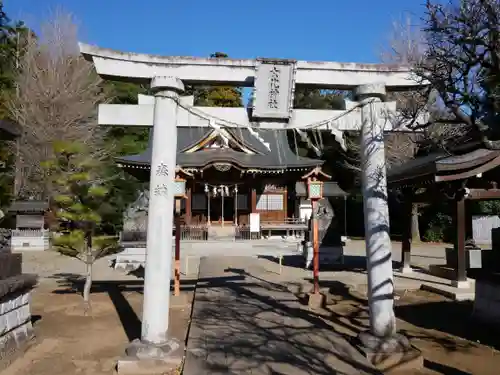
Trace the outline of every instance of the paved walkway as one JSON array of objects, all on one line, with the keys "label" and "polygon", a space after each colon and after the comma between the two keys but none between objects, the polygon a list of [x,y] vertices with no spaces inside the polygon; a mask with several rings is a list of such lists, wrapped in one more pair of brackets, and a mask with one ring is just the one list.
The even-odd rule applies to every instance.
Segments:
[{"label": "paved walkway", "polygon": [[[269,239],[265,240],[239,241],[221,241],[181,242],[181,256],[183,263],[183,268],[185,268],[185,260],[189,258],[189,269],[194,269],[191,265],[197,264],[200,257],[205,256],[273,256],[297,254],[298,249],[297,245],[299,241],[292,239],[287,240],[275,239]],[[426,267],[430,264],[441,264],[445,263],[445,248],[451,245],[422,243],[412,246],[412,264],[417,266]],[[350,256],[359,256],[364,257],[366,253],[364,241],[354,240],[348,242],[344,248],[345,255]],[[129,248],[119,254],[122,259],[134,260],[144,261],[145,248]],[[401,260],[401,243],[392,241],[392,253],[393,261],[398,262]]]},{"label": "paved walkway", "polygon": [[282,283],[275,283],[269,280],[277,280],[275,275],[267,269],[266,260],[248,257],[212,257],[201,259],[191,325],[187,345],[186,360],[183,375],[211,374],[281,374],[286,375],[313,374],[371,374],[376,373],[362,356],[344,337],[336,333],[329,322],[300,304],[295,297]]}]

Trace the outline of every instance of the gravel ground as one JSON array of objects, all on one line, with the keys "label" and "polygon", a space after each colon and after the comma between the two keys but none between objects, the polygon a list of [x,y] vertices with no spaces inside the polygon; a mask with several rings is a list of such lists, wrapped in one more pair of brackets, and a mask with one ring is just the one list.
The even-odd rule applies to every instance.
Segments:
[{"label": "gravel ground", "polygon": [[[271,241],[260,242],[245,247],[240,243],[236,244],[224,243],[185,244],[181,252],[181,274],[196,275],[200,256],[205,256],[226,254],[237,255],[250,255],[294,252],[294,244],[278,243]],[[34,252],[24,251],[23,256],[23,272],[37,274],[42,282],[63,278],[66,275],[83,275],[85,271],[83,263],[73,258],[63,256],[54,251]],[[444,263],[444,253],[445,245],[422,244],[413,247],[412,263],[425,266],[431,263]],[[137,276],[129,275],[124,271],[112,269],[109,264],[115,256],[111,255],[98,260],[94,265],[93,271],[95,280],[137,280]],[[345,248],[345,255],[364,256],[364,241],[350,241]],[[398,261],[400,257],[400,243],[393,242],[393,260]]]},{"label": "gravel ground", "polygon": [[[85,271],[85,267],[83,263],[76,259],[61,255],[59,253],[51,251],[45,251],[43,252],[23,252],[23,272],[36,274],[40,277],[40,282],[48,282],[62,278],[71,275],[84,275]],[[137,280],[137,278],[122,271],[116,270],[110,267],[109,263],[115,256],[109,256],[100,259],[94,263],[93,274],[94,280]]]}]

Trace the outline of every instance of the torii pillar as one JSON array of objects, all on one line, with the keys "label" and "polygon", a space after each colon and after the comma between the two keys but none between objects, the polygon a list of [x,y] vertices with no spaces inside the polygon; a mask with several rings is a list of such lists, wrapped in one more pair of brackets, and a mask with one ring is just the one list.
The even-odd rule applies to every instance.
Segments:
[{"label": "torii pillar", "polygon": [[368,293],[370,308],[370,328],[373,335],[379,337],[392,336],[395,332],[395,320],[393,306],[393,295],[394,291],[392,263],[392,248],[389,230],[389,218],[384,141],[384,125],[381,114],[381,99],[385,97],[385,86],[380,84],[358,86],[356,93],[358,99],[365,103],[361,110],[361,157],[362,185],[364,208],[364,217],[368,278]]},{"label": "torii pillar", "polygon": [[392,262],[392,248],[389,229],[389,218],[385,152],[384,141],[384,129],[386,118],[383,113],[385,108],[382,102],[386,94],[385,86],[381,84],[366,84],[358,87],[355,92],[362,105],[361,110],[361,167],[364,210],[365,239],[366,247],[370,330],[359,334],[360,347],[375,366],[382,370],[391,366],[395,368],[406,363],[408,357],[413,362],[411,367],[423,367],[423,358],[418,350],[412,347],[408,339],[403,335],[396,333],[396,321],[394,311],[394,288]]},{"label": "torii pillar", "polygon": [[172,233],[175,189],[174,185],[176,167],[177,123],[177,115],[179,94],[185,90],[182,81],[174,77],[154,77],[151,82],[151,88],[155,92],[153,124],[154,136],[153,141],[150,183],[150,197],[149,201],[143,310],[141,336],[140,340],[134,340],[126,350],[127,357],[118,361],[118,373],[127,373],[132,372],[136,366],[144,367],[148,363],[160,372],[167,370],[171,370],[170,366],[176,366],[184,353],[177,353],[180,349],[180,342],[168,335],[170,302],[170,289],[172,270]]}]

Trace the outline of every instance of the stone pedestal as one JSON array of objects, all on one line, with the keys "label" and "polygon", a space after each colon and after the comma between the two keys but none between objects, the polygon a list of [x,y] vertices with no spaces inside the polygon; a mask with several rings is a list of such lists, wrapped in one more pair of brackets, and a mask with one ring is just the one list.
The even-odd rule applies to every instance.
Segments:
[{"label": "stone pedestal", "polygon": [[131,343],[126,350],[126,355],[119,360],[117,366],[117,371],[120,375],[124,374],[137,375],[170,373],[181,365],[184,353],[181,343],[174,339],[170,339],[160,345],[145,342],[140,340],[136,340]]},{"label": "stone pedestal", "polygon": [[461,280],[463,281],[456,280],[452,280],[451,285],[456,288],[459,289],[466,289],[470,288],[470,284],[468,280]]},{"label": "stone pedestal", "polygon": [[373,366],[385,374],[401,374],[412,370],[421,369],[423,366],[423,357],[420,351],[411,345],[408,339],[404,336],[399,334],[395,334],[389,337],[377,337],[368,332],[363,332],[358,335],[358,347],[363,354]]},{"label": "stone pedestal", "polygon": [[312,309],[319,309],[324,307],[326,299],[325,295],[321,293],[315,293],[311,292],[306,295],[306,296],[308,307]]},{"label": "stone pedestal", "polygon": [[410,266],[404,266],[399,269],[399,272],[402,274],[410,274],[414,271],[413,270]]}]

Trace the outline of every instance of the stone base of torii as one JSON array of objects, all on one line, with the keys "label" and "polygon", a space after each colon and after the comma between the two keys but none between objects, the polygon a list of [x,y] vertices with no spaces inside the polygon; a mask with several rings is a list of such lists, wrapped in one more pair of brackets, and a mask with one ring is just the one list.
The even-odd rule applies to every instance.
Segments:
[{"label": "stone base of torii", "polygon": [[[104,114],[99,114],[100,125],[123,125],[123,119],[129,115],[140,125],[153,126],[154,136],[152,153],[149,209],[141,339],[131,343],[126,352],[127,356],[118,366],[122,373],[137,370],[138,362],[169,366],[178,360],[180,343],[168,336],[170,300],[170,287],[172,253],[165,249],[172,249],[172,231],[174,195],[173,185],[175,176],[177,132],[181,110],[180,94],[185,90],[181,77],[152,75],[150,79],[151,88],[154,93],[154,104],[148,106],[116,106],[116,112],[108,105]],[[389,235],[389,214],[388,209],[384,141],[384,132],[387,128],[387,104],[383,103],[386,93],[386,85],[383,81],[358,85],[355,89],[359,110],[356,114],[359,120],[358,129],[361,133],[362,187],[364,202],[365,234],[368,277],[368,294],[370,321],[370,330],[359,335],[359,344],[369,359],[374,361],[378,358],[400,358],[401,354],[413,351],[407,339],[396,333],[396,323],[394,311],[394,291],[391,243]],[[116,55],[114,62],[108,49],[96,54],[94,47],[81,46],[84,55],[92,57],[101,76],[127,76],[134,77],[149,63],[134,56]],[[122,68],[124,63],[137,67],[136,71]],[[261,94],[265,87],[259,85],[256,89],[257,96]],[[179,64],[171,72],[181,72],[179,66],[187,68]],[[260,128],[264,128],[267,122],[261,121]],[[266,113],[267,116],[281,115],[277,113]],[[279,98],[274,98],[275,103],[279,103]],[[151,56],[151,64],[156,61]],[[221,78],[213,81],[225,81]],[[297,76],[300,71],[300,61]]]}]

